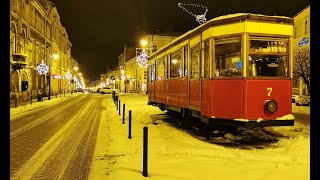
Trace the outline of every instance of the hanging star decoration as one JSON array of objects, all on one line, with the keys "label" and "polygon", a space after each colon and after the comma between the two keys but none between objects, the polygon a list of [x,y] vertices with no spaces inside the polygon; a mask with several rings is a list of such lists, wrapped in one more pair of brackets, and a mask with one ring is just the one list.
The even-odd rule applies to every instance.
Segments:
[{"label": "hanging star decoration", "polygon": [[[207,11],[208,13],[208,8],[201,5],[196,4],[192,4],[178,3],[178,7],[189,13],[191,15],[196,18],[196,21],[200,23],[198,24],[202,24],[206,22],[207,22],[206,15]],[[194,13],[185,8],[184,6],[188,6],[199,7],[205,9],[205,12],[203,14],[197,15]]]},{"label": "hanging star decoration", "polygon": [[148,67],[148,56],[146,52],[144,51],[142,52],[141,53],[137,58],[137,62],[139,67],[145,68]]},{"label": "hanging star decoration", "polygon": [[37,67],[38,74],[43,75],[47,73],[49,69],[49,68],[44,62],[44,60],[42,60],[42,61]]}]

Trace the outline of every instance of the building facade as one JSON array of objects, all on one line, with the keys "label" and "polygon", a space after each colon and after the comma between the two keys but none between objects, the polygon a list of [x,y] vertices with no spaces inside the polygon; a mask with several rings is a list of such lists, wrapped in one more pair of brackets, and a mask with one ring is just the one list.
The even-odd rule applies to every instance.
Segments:
[{"label": "building facade", "polygon": [[[310,46],[310,6],[308,6],[293,17],[294,21],[294,31],[293,33],[294,37],[293,44],[293,48],[296,48],[300,46]],[[293,83],[292,88],[293,86],[293,94],[296,94],[303,95],[307,94],[307,90],[306,85],[301,78],[294,76]]]},{"label": "building facade", "polygon": [[[71,58],[71,49],[72,45],[68,37],[66,30],[61,24],[59,14],[54,4],[48,0],[10,0],[10,93],[11,91],[10,98],[18,98],[22,101],[28,100],[31,94],[34,98],[39,92],[47,96],[49,92],[49,84],[51,84],[50,91],[52,95],[68,90],[68,81],[65,77],[66,73],[72,71],[72,67],[76,60]],[[42,61],[50,68],[46,75],[42,75],[38,74],[37,67]]]}]

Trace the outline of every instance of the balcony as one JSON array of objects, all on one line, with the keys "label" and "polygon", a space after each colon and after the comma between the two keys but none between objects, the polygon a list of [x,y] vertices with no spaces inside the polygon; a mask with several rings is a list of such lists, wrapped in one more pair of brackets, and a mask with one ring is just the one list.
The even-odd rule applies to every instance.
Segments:
[{"label": "balcony", "polygon": [[12,54],[12,57],[13,61],[9,62],[12,64],[12,68],[16,70],[22,69],[26,67],[27,65],[26,59],[27,61],[27,55],[23,54],[19,54],[15,53],[16,54]]}]

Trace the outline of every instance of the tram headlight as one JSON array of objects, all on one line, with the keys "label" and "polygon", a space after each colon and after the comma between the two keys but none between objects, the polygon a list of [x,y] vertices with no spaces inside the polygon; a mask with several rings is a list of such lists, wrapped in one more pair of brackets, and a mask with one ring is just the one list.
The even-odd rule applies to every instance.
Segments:
[{"label": "tram headlight", "polygon": [[265,101],[264,105],[264,109],[269,112],[272,113],[276,111],[277,109],[277,105],[276,101],[272,100],[268,100],[266,101]]}]

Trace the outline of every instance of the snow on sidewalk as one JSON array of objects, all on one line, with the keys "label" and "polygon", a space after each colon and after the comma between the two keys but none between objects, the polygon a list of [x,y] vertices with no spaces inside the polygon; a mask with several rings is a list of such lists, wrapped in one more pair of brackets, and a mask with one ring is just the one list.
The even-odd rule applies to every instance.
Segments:
[{"label": "snow on sidewalk", "polygon": [[[89,179],[117,179],[121,180],[132,179],[146,179],[142,174],[143,160],[142,161],[143,144],[143,127],[148,126],[148,178],[161,180],[200,179],[204,180],[208,179],[244,179],[248,180],[263,179],[295,179],[299,180],[304,179],[310,179],[310,137],[301,136],[290,138],[284,138],[279,140],[276,145],[271,148],[246,150],[221,146],[204,142],[193,137],[187,133],[170,126],[161,120],[165,117],[164,112],[160,111],[159,108],[147,105],[147,95],[132,94],[124,95],[120,94],[119,98],[121,101],[121,114],[120,116],[110,96],[103,101],[104,112],[103,111],[98,134],[96,147],[92,163]],[[132,139],[128,139],[128,111],[132,109]],[[122,112],[123,103],[126,103],[126,114],[125,124],[122,124]]]}]

